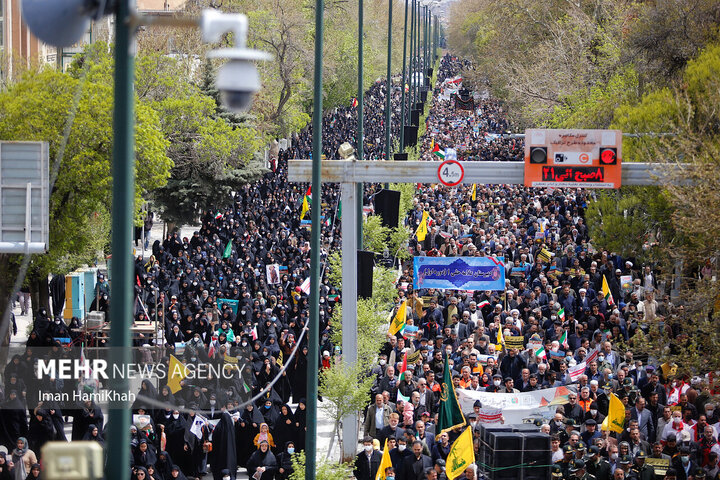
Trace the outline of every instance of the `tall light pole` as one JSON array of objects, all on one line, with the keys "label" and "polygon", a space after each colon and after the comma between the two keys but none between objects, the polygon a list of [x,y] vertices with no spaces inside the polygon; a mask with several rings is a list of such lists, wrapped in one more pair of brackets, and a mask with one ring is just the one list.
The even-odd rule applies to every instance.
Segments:
[{"label": "tall light pole", "polygon": [[386,161],[390,161],[392,148],[391,139],[392,101],[391,102],[392,90],[392,80],[391,76],[392,60],[392,26],[393,4],[393,0],[388,0],[388,28],[387,51],[387,70],[386,109],[385,129],[386,145]]},{"label": "tall light pole", "polygon": [[[357,109],[357,148],[356,157],[358,161],[362,161],[364,153],[364,133],[363,129],[364,115],[364,75],[363,71],[364,41],[364,4],[363,0],[359,0],[358,11],[358,87],[357,98],[358,102]],[[356,186],[357,206],[356,219],[357,245],[358,249],[363,250],[363,217],[362,213],[364,192],[364,186],[362,182],[358,182]]]},{"label": "tall light pole", "polygon": [[404,131],[406,123],[406,102],[405,87],[407,79],[407,66],[406,62],[407,52],[407,34],[408,12],[408,0],[405,0],[405,8],[403,38],[403,49],[402,72],[401,97],[401,118],[400,141],[400,151],[404,153],[405,141]]},{"label": "tall light pole", "polygon": [[[112,302],[110,310],[110,361],[112,365],[126,365],[130,363],[130,326],[133,320],[133,262],[130,246],[132,240],[135,192],[134,176],[135,166],[134,137],[134,62],[135,42],[130,17],[134,9],[134,0],[118,0],[115,27],[115,60],[113,128],[114,132],[112,172],[113,176],[112,209],[112,229],[111,246],[113,254],[111,269],[113,283]],[[130,411],[125,401],[111,400],[109,404],[108,427],[108,451],[113,453],[107,457],[106,476],[109,480],[127,480],[127,460],[130,454],[127,438],[130,427]],[[124,392],[129,390],[128,378],[122,376],[114,379],[113,389]]]},{"label": "tall light pole", "polygon": [[314,76],[313,126],[312,147],[312,190],[316,198],[311,214],[311,239],[310,286],[310,312],[308,338],[307,413],[305,480],[314,480],[316,473],[316,452],[318,379],[319,309],[319,292],[320,280],[319,271],[320,249],[320,236],[321,224],[320,220],[322,187],[321,182],[322,134],[322,97],[323,83],[322,79],[323,67],[324,0],[315,0],[315,53]]}]

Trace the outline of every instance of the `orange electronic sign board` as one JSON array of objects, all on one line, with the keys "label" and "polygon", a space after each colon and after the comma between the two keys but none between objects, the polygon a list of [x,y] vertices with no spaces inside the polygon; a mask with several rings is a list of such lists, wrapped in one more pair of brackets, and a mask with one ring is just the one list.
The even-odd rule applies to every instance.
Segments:
[{"label": "orange electronic sign board", "polygon": [[618,130],[572,130],[550,129],[528,129],[525,133],[525,158],[524,185],[534,187],[573,187],[618,189],[621,185],[622,168],[621,164],[622,152],[622,132]]}]

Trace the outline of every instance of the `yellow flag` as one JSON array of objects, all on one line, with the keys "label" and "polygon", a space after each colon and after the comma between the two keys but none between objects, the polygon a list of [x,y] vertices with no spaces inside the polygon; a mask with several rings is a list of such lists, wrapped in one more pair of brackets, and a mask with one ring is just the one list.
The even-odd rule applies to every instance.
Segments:
[{"label": "yellow flag", "polygon": [[496,341],[496,350],[497,348],[501,348],[504,344],[504,339],[503,332],[502,328],[498,328],[498,331]]},{"label": "yellow flag", "polygon": [[399,307],[395,316],[391,322],[388,333],[391,335],[395,335],[405,329],[406,323],[406,316],[407,302],[405,299]]},{"label": "yellow flag", "polygon": [[424,241],[428,232],[427,224],[427,220],[429,216],[429,213],[424,211],[421,222],[416,232],[417,239],[421,242]]},{"label": "yellow flag", "polygon": [[473,446],[472,429],[468,427],[463,432],[452,445],[446,460],[446,474],[448,479],[454,479],[460,475],[471,465],[475,462],[474,448]]},{"label": "yellow flag", "polygon": [[305,215],[309,210],[309,207],[310,209],[308,202],[307,197],[306,195],[303,199],[301,210],[300,219],[302,221]]},{"label": "yellow flag", "polygon": [[611,393],[610,399],[609,410],[608,414],[604,420],[601,427],[602,431],[613,431],[618,433],[622,433],[624,429],[624,424],[626,416],[625,413],[625,407],[622,402],[615,394]]},{"label": "yellow flag", "polygon": [[472,190],[472,194],[471,199],[472,197],[472,201],[476,201],[476,190],[477,184],[473,184]]},{"label": "yellow flag", "polygon": [[168,368],[167,377],[168,379],[167,384],[173,394],[177,392],[182,389],[181,383],[180,382],[185,379],[186,375],[186,366],[171,354]]},{"label": "yellow flag", "polygon": [[603,274],[602,279],[602,287],[601,289],[603,296],[607,302],[608,305],[614,305],[614,301],[607,281],[607,279]]},{"label": "yellow flag", "polygon": [[672,377],[676,375],[678,366],[674,363],[671,364],[667,362],[665,362],[660,366],[664,377],[667,379],[667,378]]},{"label": "yellow flag", "polygon": [[387,440],[386,438],[381,461],[379,466],[375,480],[386,480],[385,472],[385,468],[392,467],[391,457],[390,459],[389,450],[387,444]]}]

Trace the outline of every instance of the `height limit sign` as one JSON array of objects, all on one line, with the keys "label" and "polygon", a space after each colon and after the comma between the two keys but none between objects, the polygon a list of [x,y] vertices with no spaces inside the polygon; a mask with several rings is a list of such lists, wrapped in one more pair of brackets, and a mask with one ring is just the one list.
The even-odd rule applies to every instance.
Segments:
[{"label": "height limit sign", "polygon": [[441,183],[446,186],[455,186],[461,183],[464,177],[464,170],[461,164],[455,160],[447,160],[442,162],[438,168],[438,178]]}]

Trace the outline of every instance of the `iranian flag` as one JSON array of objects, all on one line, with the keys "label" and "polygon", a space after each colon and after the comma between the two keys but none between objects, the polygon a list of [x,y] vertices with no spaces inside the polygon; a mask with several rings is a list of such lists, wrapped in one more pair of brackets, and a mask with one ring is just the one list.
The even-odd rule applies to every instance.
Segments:
[{"label": "iranian flag", "polygon": [[490,302],[488,300],[484,300],[478,304],[478,308],[483,308],[490,305]]},{"label": "iranian flag", "polygon": [[535,356],[543,360],[547,358],[546,352],[544,346],[542,345],[540,345],[538,349],[534,352]]},{"label": "iranian flag", "polygon": [[441,151],[439,145],[437,144],[435,144],[434,148],[433,148],[431,153],[439,157],[439,158],[444,160],[445,156],[444,152]]},{"label": "iranian flag", "polygon": [[559,340],[560,344],[566,348],[570,347],[569,346],[567,342],[567,335],[569,334],[565,330]]},{"label": "iranian flag", "polygon": [[560,320],[564,322],[565,320],[565,310],[566,309],[562,308],[557,312],[557,314]]}]

